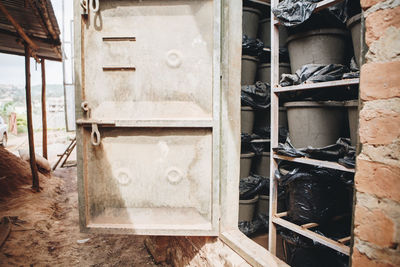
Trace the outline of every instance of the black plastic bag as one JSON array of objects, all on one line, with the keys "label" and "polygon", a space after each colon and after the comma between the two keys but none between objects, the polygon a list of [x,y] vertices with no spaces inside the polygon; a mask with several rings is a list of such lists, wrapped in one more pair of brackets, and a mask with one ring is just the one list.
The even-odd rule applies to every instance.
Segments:
[{"label": "black plastic bag", "polygon": [[262,41],[258,39],[253,39],[249,37],[246,35],[245,34],[242,38],[242,55],[247,55],[251,56],[258,57],[263,53],[264,45]]},{"label": "black plastic bag", "polygon": [[316,2],[320,1],[306,0],[284,0],[279,3],[277,7],[272,9],[272,12],[283,25],[289,27],[297,25],[302,23],[310,17],[317,5]]},{"label": "black plastic bag", "polygon": [[251,147],[250,143],[252,140],[252,136],[249,134],[245,133],[241,133],[241,154],[247,153],[251,151]]},{"label": "black plastic bag", "polygon": [[269,152],[270,150],[270,140],[264,139],[253,139],[250,143],[251,151],[254,152],[257,156],[262,155],[263,152]]},{"label": "black plastic bag", "polygon": [[239,189],[240,195],[240,199],[243,200],[247,200],[252,199],[261,192],[264,192],[265,188],[269,188],[269,179],[265,177],[258,175],[254,174],[250,176],[245,178],[240,179]]},{"label": "black plastic bag", "polygon": [[327,247],[302,236],[286,229],[284,229],[279,231],[279,233],[282,237],[285,243],[285,253],[287,257],[286,261],[290,266],[295,267],[318,267],[322,266],[331,267],[348,267],[349,257],[339,252],[333,250]]},{"label": "black plastic bag", "polygon": [[268,83],[264,83],[259,81],[254,85],[246,85],[241,87],[241,100],[242,106],[249,106],[255,109],[266,109],[270,107],[270,86]]},{"label": "black plastic bag", "polygon": [[290,141],[288,137],[285,143],[279,143],[278,147],[273,149],[276,153],[281,155],[293,157],[307,157],[315,159],[337,162],[349,168],[355,168],[355,147],[351,146],[351,142],[349,138],[339,138],[335,144],[320,148],[316,148],[310,147],[299,149],[294,148]]},{"label": "black plastic bag", "polygon": [[288,218],[293,222],[300,225],[312,222],[319,223],[323,223],[333,217],[335,213],[339,195],[337,193],[338,186],[341,185],[341,181],[337,179],[338,175],[338,171],[321,168],[311,167],[302,165],[288,164],[284,168],[280,167],[275,174],[280,186],[285,186],[287,194],[286,202],[288,210]]},{"label": "black plastic bag", "polygon": [[[280,47],[279,50],[279,62],[282,63],[290,63],[289,52],[287,48],[285,47]],[[263,50],[263,52],[259,55],[259,59],[261,63],[270,63],[271,61],[271,51],[267,51]],[[283,45],[285,44],[280,44]]]},{"label": "black plastic bag", "polygon": [[248,237],[256,233],[262,229],[263,227],[263,222],[259,220],[257,218],[251,221],[241,221],[238,223],[238,227],[240,231]]},{"label": "black plastic bag", "polygon": [[349,72],[349,68],[343,65],[339,64],[331,64],[327,65],[319,64],[308,64],[303,66],[298,70],[297,70],[295,74],[282,74],[280,85],[283,86],[288,86],[301,84],[305,82],[309,82],[314,83],[330,81],[338,80],[342,79],[343,75]]}]

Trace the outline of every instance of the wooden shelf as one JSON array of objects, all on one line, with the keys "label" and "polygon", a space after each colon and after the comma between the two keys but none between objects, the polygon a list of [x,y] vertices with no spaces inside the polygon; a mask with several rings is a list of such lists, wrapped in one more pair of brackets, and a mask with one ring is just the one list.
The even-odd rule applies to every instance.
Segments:
[{"label": "wooden shelf", "polygon": [[334,81],[315,83],[306,83],[298,85],[283,87],[279,86],[274,88],[274,92],[277,93],[287,92],[292,91],[307,90],[332,87],[342,86],[346,86],[355,85],[359,84],[359,78],[355,78],[353,79],[347,79]]},{"label": "wooden shelf", "polygon": [[273,158],[276,159],[300,163],[310,165],[332,169],[348,172],[354,173],[356,169],[346,168],[346,167],[335,162],[325,161],[313,159],[302,157],[299,158],[286,156],[279,155],[274,153]]},{"label": "wooden shelf", "polygon": [[339,240],[343,241],[341,243],[332,239],[326,237],[316,233],[308,229],[315,228],[319,224],[311,223],[300,226],[286,220],[281,217],[279,213],[272,218],[272,222],[290,230],[315,241],[321,244],[331,248],[346,255],[350,256],[350,247],[343,244],[341,244],[349,240],[349,237],[345,237]]},{"label": "wooden shelf", "polygon": [[270,3],[258,0],[248,0],[246,1],[250,2],[262,5],[269,6],[270,6]]}]

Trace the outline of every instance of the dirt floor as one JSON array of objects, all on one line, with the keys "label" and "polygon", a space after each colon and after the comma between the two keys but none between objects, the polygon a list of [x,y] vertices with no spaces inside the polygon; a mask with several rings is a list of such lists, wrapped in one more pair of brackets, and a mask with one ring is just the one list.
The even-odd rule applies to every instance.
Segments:
[{"label": "dirt floor", "polygon": [[[30,188],[30,184],[17,184],[18,189],[5,199],[0,200],[0,219],[4,216],[10,216],[12,221],[10,234],[0,249],[0,266],[156,266],[144,245],[144,237],[139,236],[87,234],[80,233],[78,225],[78,205],[76,185],[76,167],[58,169],[49,177],[41,176],[42,193],[34,193]],[[6,173],[0,169],[0,175]]]}]

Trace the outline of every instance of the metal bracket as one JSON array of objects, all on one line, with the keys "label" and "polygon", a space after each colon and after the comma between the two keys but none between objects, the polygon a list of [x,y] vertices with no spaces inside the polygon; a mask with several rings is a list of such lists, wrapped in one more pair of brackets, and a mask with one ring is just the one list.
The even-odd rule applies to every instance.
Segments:
[{"label": "metal bracket", "polygon": [[81,15],[83,16],[87,16],[88,14],[88,2],[86,2],[90,0],[80,0],[81,11]]},{"label": "metal bracket", "polygon": [[100,145],[101,141],[101,138],[100,133],[98,129],[98,127],[96,123],[92,123],[92,124],[91,141],[92,145],[96,146]]}]

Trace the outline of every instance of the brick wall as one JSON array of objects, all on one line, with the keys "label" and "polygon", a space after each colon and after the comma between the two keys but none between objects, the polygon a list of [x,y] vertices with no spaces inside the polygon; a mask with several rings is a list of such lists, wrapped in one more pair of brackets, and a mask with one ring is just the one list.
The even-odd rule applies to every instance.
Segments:
[{"label": "brick wall", "polygon": [[360,96],[362,103],[359,122],[359,134],[361,146],[361,153],[357,159],[357,169],[355,178],[356,196],[356,202],[354,224],[354,247],[352,257],[352,267],[363,267],[376,266],[381,267],[400,266],[400,126],[400,0],[383,1],[375,0],[360,0],[365,16],[365,40],[369,49],[366,57],[366,61],[361,69]]}]

